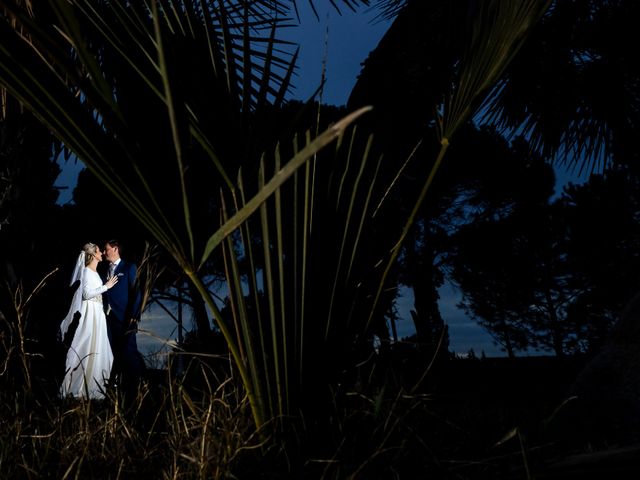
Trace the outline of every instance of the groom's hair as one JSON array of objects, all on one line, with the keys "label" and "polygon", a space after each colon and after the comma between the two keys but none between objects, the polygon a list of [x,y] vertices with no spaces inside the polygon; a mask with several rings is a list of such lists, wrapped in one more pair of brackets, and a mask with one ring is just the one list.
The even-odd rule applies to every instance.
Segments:
[{"label": "groom's hair", "polygon": [[112,240],[107,240],[109,241],[105,242],[113,247],[117,247],[118,248],[118,252],[121,257],[122,253],[122,247],[120,243],[117,239],[110,239]]}]

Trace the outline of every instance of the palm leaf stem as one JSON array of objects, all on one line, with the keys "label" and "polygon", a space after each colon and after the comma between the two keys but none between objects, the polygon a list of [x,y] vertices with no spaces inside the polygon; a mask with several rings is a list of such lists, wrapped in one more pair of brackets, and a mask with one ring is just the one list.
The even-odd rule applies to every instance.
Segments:
[{"label": "palm leaf stem", "polygon": [[366,112],[370,111],[372,107],[366,106],[346,116],[330,127],[313,141],[309,143],[275,174],[270,181],[266,183],[263,189],[246,203],[243,207],[226,222],[210,237],[204,250],[200,263],[201,267],[221,241],[235,230],[270,196],[301,166],[312,156],[341,135],[346,127]]},{"label": "palm leaf stem", "polygon": [[[275,302],[275,293],[272,268],[271,247],[271,241],[269,233],[267,206],[267,202],[262,202],[260,209],[260,213],[262,236],[262,240],[264,259],[264,288],[268,303],[268,312],[270,323],[270,337],[272,345],[272,354],[273,368],[275,375],[276,388],[278,404],[278,410],[280,415],[284,415],[284,405],[280,361],[280,351],[278,343],[278,330],[276,325]],[[262,189],[264,185],[264,162],[261,163],[259,174],[259,188]],[[264,370],[269,370],[269,362],[268,355],[263,351]]]},{"label": "palm leaf stem", "polygon": [[448,139],[444,138],[441,143],[441,147],[435,162],[429,173],[428,177],[408,218],[404,225],[399,239],[391,250],[389,259],[384,270],[376,292],[366,325],[366,329],[368,330],[384,287],[386,279],[399,253],[404,240],[413,224],[436,174],[441,164],[449,145]]},{"label": "palm leaf stem", "polygon": [[[299,241],[298,228],[299,230],[298,193],[299,173],[295,171],[293,181],[293,195],[292,218],[292,263],[293,277],[292,281],[293,297],[294,306],[293,307],[294,329],[293,333],[294,341],[294,354],[295,358],[302,358],[302,353],[303,349],[301,332],[303,329],[303,318],[301,303],[299,296],[299,287],[301,280],[299,269],[299,259],[298,255],[299,245]],[[294,138],[294,152],[297,152],[297,143]],[[300,368],[299,374],[303,373]],[[298,365],[302,364],[299,361]]]},{"label": "palm leaf stem", "polygon": [[[260,344],[260,351],[263,355],[266,350],[266,340],[267,336],[264,330],[262,321],[263,319],[259,293],[257,276],[258,268],[255,261],[255,257],[253,249],[251,232],[249,222],[244,222],[241,231],[241,247],[248,258],[247,276],[249,283],[249,295],[252,296],[255,307],[255,318],[258,328],[258,337]],[[271,387],[271,373],[269,369],[265,367],[264,372],[264,383],[266,387],[267,398],[269,403],[269,411],[274,412],[273,405]],[[246,202],[241,174],[238,175],[238,182],[242,204]],[[247,310],[247,306],[243,303],[241,307]],[[244,294],[240,299],[245,302]],[[258,372],[257,367],[254,367],[254,372]],[[237,201],[236,203],[236,209],[238,209]],[[235,281],[239,282],[240,278]],[[254,374],[256,378],[258,374]]]},{"label": "palm leaf stem", "polygon": [[193,283],[198,291],[213,314],[224,337],[232,357],[240,375],[248,397],[254,421],[258,429],[264,425],[264,413],[261,407],[262,403],[256,396],[253,387],[253,382],[240,355],[234,338],[223,319],[220,312],[213,299],[210,293],[206,288],[197,274],[192,271],[185,271],[188,277]]},{"label": "palm leaf stem", "polygon": [[[306,311],[306,299],[307,279],[309,232],[309,166],[307,162],[305,166],[304,176],[302,180],[303,184],[303,192],[304,196],[301,208],[302,212],[302,226],[301,224],[302,237],[300,245],[301,249],[300,253],[301,257],[300,292],[300,336],[300,364],[299,364],[301,379],[302,381],[305,347],[305,333]],[[309,133],[307,130],[307,143]]]},{"label": "palm leaf stem", "polygon": [[[278,272],[280,309],[281,315],[280,315],[282,338],[282,345],[283,357],[285,398],[287,399],[286,409],[287,413],[289,409],[289,363],[288,361],[289,357],[288,353],[290,349],[287,332],[288,332],[286,319],[285,298],[285,283],[284,258],[283,233],[282,224],[282,208],[281,191],[279,188],[275,193],[276,231],[276,238],[278,265]],[[280,153],[278,148],[276,148],[275,159],[275,167],[276,171],[280,169]]]},{"label": "palm leaf stem", "polygon": [[347,246],[351,224],[351,220],[357,197],[361,179],[366,166],[372,144],[373,136],[370,135],[368,139],[359,169],[353,184],[350,189],[351,193],[350,200],[347,209],[346,217],[336,267],[325,329],[325,340],[329,335],[331,327],[332,312],[337,288],[343,287],[343,285],[338,285],[340,279],[346,281],[348,277],[341,277],[340,274],[342,267],[343,259]]}]

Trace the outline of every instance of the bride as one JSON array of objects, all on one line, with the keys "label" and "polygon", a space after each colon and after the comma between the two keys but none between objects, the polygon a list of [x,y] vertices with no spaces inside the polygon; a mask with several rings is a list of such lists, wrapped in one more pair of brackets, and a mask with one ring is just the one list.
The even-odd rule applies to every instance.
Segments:
[{"label": "bride", "polygon": [[[117,283],[119,277],[113,276],[104,285],[95,268],[102,259],[102,253],[96,244],[86,243],[78,258],[71,281],[72,285],[79,280],[79,286],[74,294],[70,310],[60,326],[60,331],[62,338],[73,335],[66,359],[65,374],[60,391],[62,397],[72,396],[78,398],[103,398],[105,383],[109,378],[113,361],[113,356],[108,337],[105,313],[103,309],[102,294]],[[77,327],[74,332],[69,328],[77,323]]]}]

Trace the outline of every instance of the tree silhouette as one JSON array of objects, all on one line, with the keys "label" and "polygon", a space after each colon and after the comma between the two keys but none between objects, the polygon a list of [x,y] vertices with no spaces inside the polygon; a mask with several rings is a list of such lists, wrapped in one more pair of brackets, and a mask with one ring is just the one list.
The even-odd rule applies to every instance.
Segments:
[{"label": "tree silhouette", "polygon": [[598,351],[608,336],[611,329],[625,306],[636,294],[640,285],[638,246],[639,233],[637,220],[640,213],[638,193],[638,179],[633,168],[616,167],[600,175],[592,175],[589,181],[581,185],[568,185],[558,202],[562,207],[569,232],[569,242],[567,246],[567,256],[577,280],[584,288],[583,293],[577,297],[569,312],[570,317],[582,318],[588,329],[583,340],[585,350],[591,353]]},{"label": "tree silhouette", "polygon": [[462,287],[463,297],[461,305],[470,315],[478,319],[504,347],[510,356],[517,350],[538,347],[549,349],[559,356],[583,352],[594,353],[604,343],[620,311],[638,289],[637,258],[637,180],[628,169],[616,169],[603,176],[595,175],[585,185],[565,187],[563,196],[551,204],[539,201],[524,203],[522,199],[462,227],[454,236],[455,248],[448,258],[452,265],[452,278]]},{"label": "tree silhouette", "polygon": [[[636,165],[637,147],[630,133],[638,122],[638,95],[635,87],[638,77],[637,51],[621,32],[629,31],[629,25],[640,13],[636,2],[580,0],[555,4],[545,15],[523,47],[523,52],[509,67],[494,102],[478,116],[477,122],[496,125],[498,132],[510,141],[523,134],[528,140],[518,148],[525,147],[548,161],[583,169],[600,169],[610,161],[630,165]],[[429,105],[433,105],[439,92],[455,71],[454,62],[462,36],[458,30],[469,10],[467,4],[444,2],[397,2],[386,6],[388,15],[398,15],[378,46],[367,58],[348,103],[353,106],[369,102],[376,106],[371,122],[384,151],[394,159],[391,163],[403,161],[424,132],[429,130]],[[400,211],[412,195],[412,180],[426,175],[410,165],[399,180],[401,196],[390,211]],[[505,188],[499,182],[511,180],[494,169],[493,180],[476,171],[477,179],[494,188],[495,194],[487,187],[483,193],[496,199]],[[443,172],[429,201],[436,203],[435,197],[449,198],[443,185],[448,182]],[[540,340],[558,352],[583,348],[572,345],[560,346],[562,334],[558,331],[555,342]],[[553,317],[551,304],[565,305],[570,299],[552,301],[546,300],[549,317]],[[433,286],[431,292],[420,294],[421,301],[437,299],[437,292]],[[519,185],[523,192],[537,188],[537,184],[524,182]],[[416,223],[435,220],[434,210]],[[417,150],[414,155],[417,160],[431,155]],[[570,311],[578,311],[578,302],[572,297]],[[409,259],[416,247],[412,246],[403,255]],[[485,157],[478,145],[475,150],[476,157]],[[395,120],[401,116],[406,120],[401,124]],[[392,213],[388,225],[393,225]],[[506,228],[504,235],[512,235]],[[406,107],[409,113],[400,113]]]}]

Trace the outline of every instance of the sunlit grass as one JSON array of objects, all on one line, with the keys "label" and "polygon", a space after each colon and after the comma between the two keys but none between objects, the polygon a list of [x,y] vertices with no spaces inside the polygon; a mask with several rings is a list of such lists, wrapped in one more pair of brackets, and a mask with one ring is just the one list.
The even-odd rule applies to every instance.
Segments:
[{"label": "sunlit grass", "polygon": [[[177,478],[280,478],[284,475],[304,474],[316,478],[367,478],[381,468],[388,473],[402,467],[403,460],[426,454],[425,444],[409,427],[415,424],[415,415],[425,407],[428,397],[402,394],[388,395],[383,388],[374,396],[355,391],[337,396],[334,404],[328,406],[327,424],[320,429],[312,424],[297,423],[288,430],[292,435],[274,436],[275,428],[256,429],[246,396],[232,377],[217,378],[206,360],[196,359],[190,362],[187,374],[178,378],[171,375],[171,370],[159,371],[143,383],[136,398],[125,405],[115,392],[109,392],[104,401],[61,399],[18,387],[1,389],[0,398],[0,468],[6,478]],[[408,441],[417,442],[410,448],[405,448]]]}]

